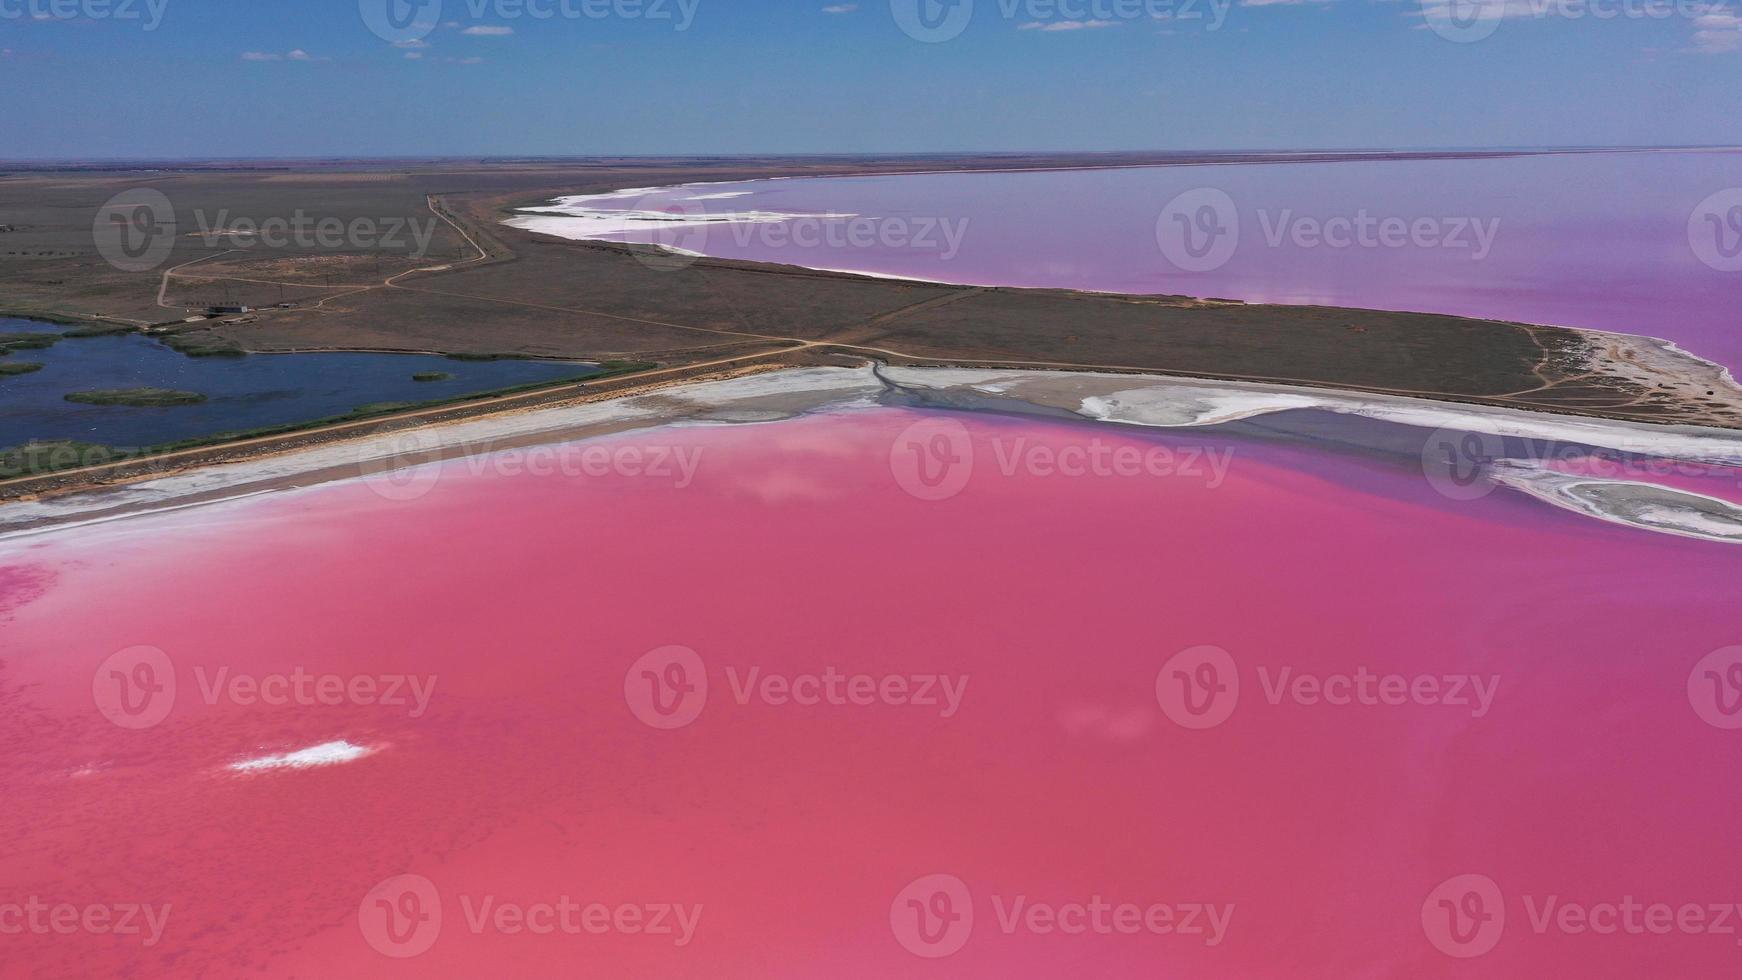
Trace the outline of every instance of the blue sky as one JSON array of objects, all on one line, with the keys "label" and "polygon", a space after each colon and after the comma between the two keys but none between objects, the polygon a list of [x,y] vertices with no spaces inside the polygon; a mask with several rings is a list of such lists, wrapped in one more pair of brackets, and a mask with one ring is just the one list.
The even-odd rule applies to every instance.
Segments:
[{"label": "blue sky", "polygon": [[[8,94],[0,132],[0,158],[68,157],[580,154],[1403,147],[1742,143],[1742,114],[1734,108],[1742,70],[1742,0],[1481,0],[1473,21],[1447,21],[1443,5],[1467,0],[988,0],[819,0],[427,0],[388,22],[388,0],[0,0],[0,84]],[[396,45],[369,25],[408,24]]]}]

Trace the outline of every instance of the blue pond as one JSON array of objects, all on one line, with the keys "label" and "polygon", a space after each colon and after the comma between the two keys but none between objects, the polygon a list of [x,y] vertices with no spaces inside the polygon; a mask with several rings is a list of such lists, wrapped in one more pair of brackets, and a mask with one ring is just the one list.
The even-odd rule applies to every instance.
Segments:
[{"label": "blue pond", "polygon": [[[598,366],[579,362],[523,361],[464,361],[429,355],[361,353],[258,354],[241,357],[190,358],[146,337],[133,335],[63,339],[47,350],[21,350],[0,359],[0,363],[41,363],[42,371],[0,378],[0,449],[33,441],[72,440],[123,448],[139,448],[344,415],[361,406],[379,403],[434,401],[520,385],[588,376],[599,372]],[[157,408],[82,405],[65,401],[66,394],[81,391],[148,387],[192,391],[208,396],[203,404]],[[71,328],[29,320],[0,318],[0,333],[62,333]],[[415,382],[413,374],[440,371],[454,376],[447,381]]]}]

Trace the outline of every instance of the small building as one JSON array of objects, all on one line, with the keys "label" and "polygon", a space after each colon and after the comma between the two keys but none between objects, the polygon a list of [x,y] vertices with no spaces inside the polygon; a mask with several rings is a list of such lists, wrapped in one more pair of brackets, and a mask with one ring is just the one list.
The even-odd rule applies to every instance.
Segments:
[{"label": "small building", "polygon": [[236,304],[225,304],[221,305],[214,305],[207,308],[208,315],[217,316],[243,314],[250,312],[250,308],[244,305]]}]

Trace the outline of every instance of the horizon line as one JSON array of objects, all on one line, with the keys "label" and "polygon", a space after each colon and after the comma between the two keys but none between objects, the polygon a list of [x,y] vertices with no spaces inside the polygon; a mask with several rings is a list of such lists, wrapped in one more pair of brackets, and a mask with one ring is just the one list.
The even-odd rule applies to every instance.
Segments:
[{"label": "horizon line", "polygon": [[766,151],[721,153],[597,153],[581,154],[515,153],[367,154],[202,156],[190,155],[62,156],[29,156],[0,158],[0,167],[16,164],[127,164],[389,162],[444,162],[460,160],[491,162],[547,161],[630,161],[798,159],[903,159],[953,157],[1056,157],[1329,154],[1388,153],[1509,153],[1620,152],[1682,150],[1725,151],[1742,150],[1742,144],[1573,144],[1565,145],[1513,146],[1340,147],[1064,150],[817,151],[797,152]]}]

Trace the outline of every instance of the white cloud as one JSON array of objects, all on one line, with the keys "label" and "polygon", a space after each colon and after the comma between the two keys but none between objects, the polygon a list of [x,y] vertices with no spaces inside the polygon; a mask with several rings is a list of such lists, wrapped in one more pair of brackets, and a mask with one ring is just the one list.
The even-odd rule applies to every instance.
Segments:
[{"label": "white cloud", "polygon": [[470,36],[503,36],[512,35],[515,31],[511,26],[499,25],[475,25],[464,29],[461,33]]},{"label": "white cloud", "polygon": [[[1742,15],[1719,0],[1694,6],[1692,45],[1682,52],[1697,54],[1721,54],[1742,52]],[[1486,18],[1504,20],[1570,21],[1589,9],[1582,0],[1475,0]],[[1406,7],[1405,16],[1429,21],[1415,26],[1417,30],[1432,29],[1433,16],[1449,16],[1452,3],[1467,3],[1471,0],[1421,0]],[[1294,3],[1302,0],[1241,0],[1247,6],[1275,3]],[[1656,49],[1648,48],[1643,52],[1648,56],[1658,53]]]},{"label": "white cloud", "polygon": [[334,59],[326,56],[314,56],[302,49],[294,49],[284,54],[273,52],[249,51],[241,54],[241,60],[253,62],[278,62],[282,61],[311,62],[326,62]]},{"label": "white cloud", "polygon": [[421,60],[424,56],[421,51],[407,51],[404,56],[405,59],[410,60]]},{"label": "white cloud", "polygon": [[420,39],[412,39],[410,40],[398,41],[394,42],[394,47],[406,49],[424,49],[430,46],[427,41]]},{"label": "white cloud", "polygon": [[858,10],[858,4],[854,3],[845,3],[826,6],[822,8],[823,12],[829,14],[846,14]]},{"label": "white cloud", "polygon": [[[1420,0],[1420,2],[1408,4],[1404,13],[1406,17],[1426,19],[1429,27],[1436,21],[1443,24],[1451,22],[1453,16],[1477,16],[1484,20],[1516,20],[1527,19],[1542,20],[1555,18],[1561,0]],[[1581,0],[1564,0],[1567,4],[1575,5]]]},{"label": "white cloud", "polygon": [[1694,20],[1696,31],[1694,35],[1692,51],[1696,53],[1709,54],[1732,53],[1742,51],[1742,15],[1733,10],[1716,8]]},{"label": "white cloud", "polygon": [[1119,22],[1108,20],[1067,20],[1069,21],[1035,22],[1028,22],[1020,25],[1019,30],[1036,30],[1046,32],[1056,32],[1106,28],[1119,26]]}]

